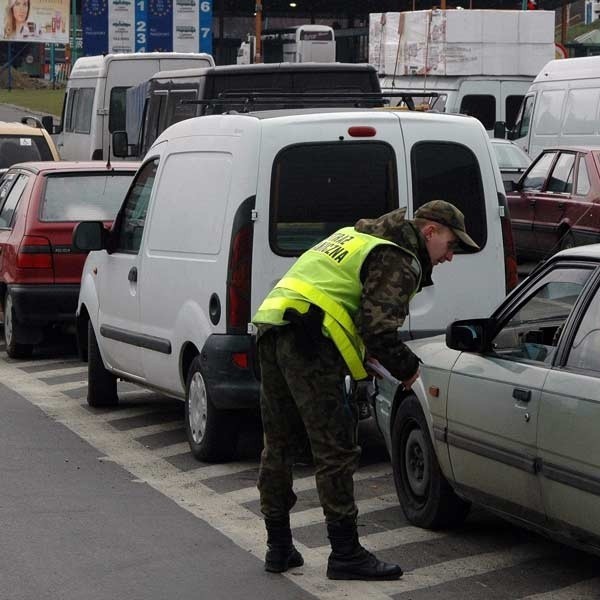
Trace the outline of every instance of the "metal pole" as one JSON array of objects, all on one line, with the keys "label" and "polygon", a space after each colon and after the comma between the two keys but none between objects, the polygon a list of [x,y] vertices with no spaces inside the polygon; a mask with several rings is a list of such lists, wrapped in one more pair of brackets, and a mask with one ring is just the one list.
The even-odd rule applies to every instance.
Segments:
[{"label": "metal pole", "polygon": [[568,19],[569,21],[568,12],[567,0],[563,0],[562,6],[561,17],[561,44],[564,46],[566,43],[567,33]]},{"label": "metal pole", "polygon": [[12,55],[12,45],[10,41],[8,43],[8,47],[7,51],[8,55],[8,74],[7,87],[9,91],[12,91],[12,58],[11,53]]},{"label": "metal pole", "polygon": [[71,65],[73,65],[77,59],[76,38],[76,0],[72,0],[71,5]]},{"label": "metal pole", "polygon": [[254,63],[263,63],[262,50],[262,11],[263,7],[262,4],[262,0],[256,0],[255,11],[255,50]]},{"label": "metal pole", "polygon": [[522,0],[522,10],[527,10],[527,0]]},{"label": "metal pole", "polygon": [[442,10],[446,10],[446,0],[441,0],[441,8]]},{"label": "metal pole", "polygon": [[51,74],[52,88],[55,89],[56,78],[55,61],[55,44],[51,44]]}]

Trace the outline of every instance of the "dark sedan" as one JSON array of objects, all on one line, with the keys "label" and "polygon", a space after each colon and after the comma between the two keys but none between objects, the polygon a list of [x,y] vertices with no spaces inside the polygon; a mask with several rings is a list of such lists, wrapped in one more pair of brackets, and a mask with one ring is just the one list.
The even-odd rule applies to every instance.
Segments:
[{"label": "dark sedan", "polygon": [[600,147],[562,147],[544,149],[508,194],[508,199],[518,260],[543,260],[559,250],[600,241]]}]

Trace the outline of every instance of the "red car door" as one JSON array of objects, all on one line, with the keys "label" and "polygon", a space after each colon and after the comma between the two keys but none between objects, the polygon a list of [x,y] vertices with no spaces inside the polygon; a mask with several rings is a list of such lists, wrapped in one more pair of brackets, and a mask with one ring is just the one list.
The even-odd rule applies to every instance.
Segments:
[{"label": "red car door", "polygon": [[517,189],[507,196],[511,219],[517,255],[519,259],[535,258],[537,254],[533,225],[537,200],[541,192],[556,158],[557,151],[545,151],[534,161],[517,185]]},{"label": "red car door", "polygon": [[574,171],[577,153],[562,151],[559,155],[552,167],[548,178],[540,193],[537,195],[534,212],[534,232],[536,253],[540,259],[549,257],[560,249],[562,231],[561,233],[560,227],[564,220],[567,213],[567,206],[571,203],[574,180]]}]

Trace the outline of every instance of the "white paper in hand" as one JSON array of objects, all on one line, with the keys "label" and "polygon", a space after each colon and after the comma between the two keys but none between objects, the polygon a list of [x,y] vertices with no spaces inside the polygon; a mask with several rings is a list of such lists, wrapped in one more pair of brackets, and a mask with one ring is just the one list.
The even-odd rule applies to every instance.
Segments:
[{"label": "white paper in hand", "polygon": [[368,370],[375,374],[379,377],[386,379],[395,385],[403,386],[402,382],[396,378],[380,363],[376,360],[368,359],[366,362],[366,366]]}]

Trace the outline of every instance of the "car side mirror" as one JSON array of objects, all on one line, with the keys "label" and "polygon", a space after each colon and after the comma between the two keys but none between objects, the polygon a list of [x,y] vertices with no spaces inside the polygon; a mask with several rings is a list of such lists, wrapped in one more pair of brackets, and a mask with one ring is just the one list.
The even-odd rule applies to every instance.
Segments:
[{"label": "car side mirror", "polygon": [[489,323],[489,319],[474,319],[472,320],[466,320],[456,321],[450,324],[446,330],[446,345],[453,350],[481,353],[485,349],[488,335]]},{"label": "car side mirror", "polygon": [[499,121],[498,121],[494,123],[494,138],[498,138],[505,139],[507,131],[505,122]]},{"label": "car side mirror", "polygon": [[518,188],[517,183],[512,180],[506,180],[505,182],[504,180],[504,185],[505,191],[507,194],[513,192],[518,191]]},{"label": "car side mirror", "polygon": [[127,132],[125,131],[115,131],[112,135],[112,140],[113,152],[114,156],[121,158],[126,158],[130,156]]},{"label": "car side mirror", "polygon": [[511,129],[507,131],[506,135],[506,139],[511,140],[517,139],[517,134],[515,130],[516,129]]},{"label": "car side mirror", "polygon": [[77,250],[87,252],[101,250],[106,247],[106,243],[107,233],[102,222],[98,221],[85,221],[77,224],[74,230],[72,239],[73,247]]},{"label": "car side mirror", "polygon": [[50,115],[46,115],[41,117],[42,126],[51,134],[55,133],[54,128],[54,121],[52,116]]}]

